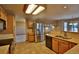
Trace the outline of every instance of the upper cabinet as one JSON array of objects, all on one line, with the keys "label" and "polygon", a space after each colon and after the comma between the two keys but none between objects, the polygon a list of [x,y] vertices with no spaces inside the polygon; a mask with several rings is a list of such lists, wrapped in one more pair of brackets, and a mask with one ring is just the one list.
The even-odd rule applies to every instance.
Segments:
[{"label": "upper cabinet", "polygon": [[0,18],[6,20],[7,18],[7,13],[6,13],[5,9],[3,9],[0,5]]}]

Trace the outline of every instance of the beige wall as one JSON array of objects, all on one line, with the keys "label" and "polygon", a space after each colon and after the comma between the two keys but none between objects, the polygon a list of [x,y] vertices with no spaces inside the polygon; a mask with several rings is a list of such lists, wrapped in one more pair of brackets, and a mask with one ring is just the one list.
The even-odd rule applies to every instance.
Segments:
[{"label": "beige wall", "polygon": [[25,35],[26,35],[26,28],[25,24],[26,26],[25,22],[23,22],[19,21],[21,22],[16,22],[16,34]]},{"label": "beige wall", "polygon": [[15,19],[16,21],[16,32],[15,30],[16,38],[16,42],[23,42],[27,40],[27,34],[26,36],[27,31],[26,26],[27,28],[26,23],[25,19],[26,21],[26,19],[18,16],[17,15]]}]

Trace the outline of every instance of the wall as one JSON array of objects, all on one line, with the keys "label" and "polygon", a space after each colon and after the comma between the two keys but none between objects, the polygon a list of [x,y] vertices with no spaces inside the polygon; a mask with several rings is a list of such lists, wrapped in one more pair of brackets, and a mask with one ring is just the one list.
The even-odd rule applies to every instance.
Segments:
[{"label": "wall", "polygon": [[26,31],[25,22],[18,22],[20,21],[16,22],[16,34],[19,35],[25,35],[26,33]]},{"label": "wall", "polygon": [[[27,40],[27,37],[26,32],[27,34],[26,27],[26,22],[24,18],[20,18],[20,19],[16,17],[15,20],[16,18],[16,42],[23,42]],[[21,20],[22,20],[22,21],[21,22]]]}]

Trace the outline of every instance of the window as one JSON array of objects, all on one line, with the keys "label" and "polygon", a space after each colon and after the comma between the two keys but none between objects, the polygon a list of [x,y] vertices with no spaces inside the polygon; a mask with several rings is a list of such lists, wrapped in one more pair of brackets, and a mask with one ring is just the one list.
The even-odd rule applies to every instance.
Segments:
[{"label": "window", "polygon": [[74,32],[78,32],[78,23],[73,23],[69,22],[71,23],[67,22],[64,22],[64,31]]},{"label": "window", "polygon": [[64,31],[67,31],[67,22],[64,22]]},{"label": "window", "polygon": [[73,32],[78,32],[78,23],[73,23]]}]

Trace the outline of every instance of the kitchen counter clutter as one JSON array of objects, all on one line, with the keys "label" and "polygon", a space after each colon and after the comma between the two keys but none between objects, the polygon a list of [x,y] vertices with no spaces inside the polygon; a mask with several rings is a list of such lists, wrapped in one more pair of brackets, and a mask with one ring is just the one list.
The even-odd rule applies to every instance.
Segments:
[{"label": "kitchen counter clutter", "polygon": [[0,34],[0,48],[3,46],[9,45],[8,52],[8,53],[12,53],[13,49],[13,46],[14,38],[13,34]]},{"label": "kitchen counter clutter", "polygon": [[52,36],[51,34],[46,34],[46,46],[58,54],[64,54],[62,53],[67,54],[78,54],[79,52],[79,40],[78,39],[70,38],[65,39],[67,38],[65,38]]}]

